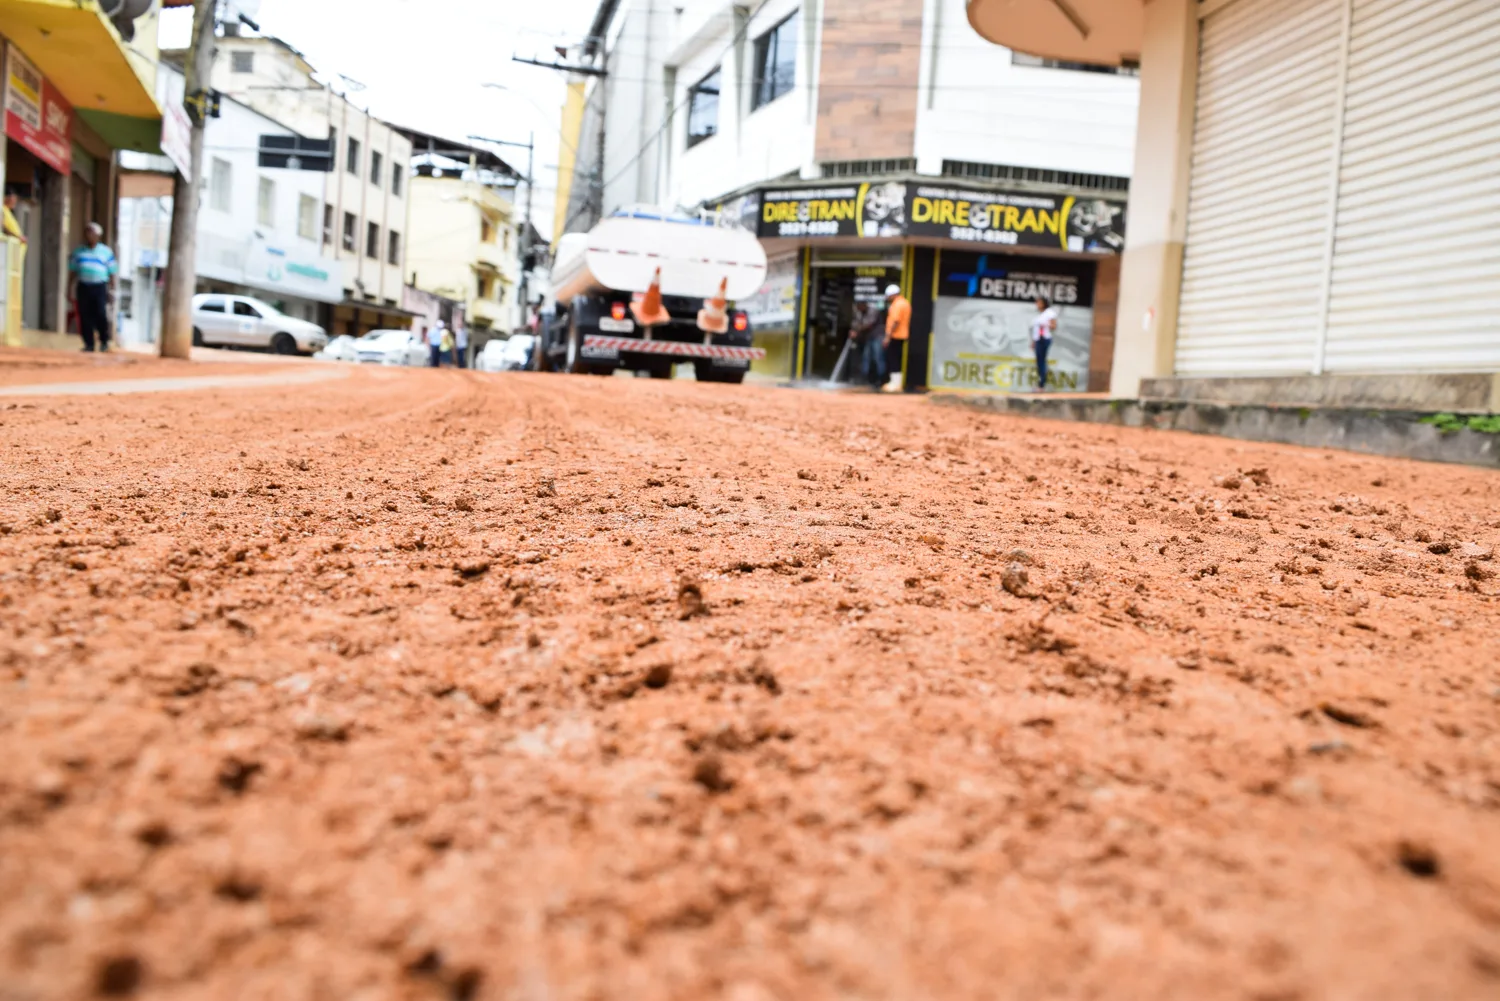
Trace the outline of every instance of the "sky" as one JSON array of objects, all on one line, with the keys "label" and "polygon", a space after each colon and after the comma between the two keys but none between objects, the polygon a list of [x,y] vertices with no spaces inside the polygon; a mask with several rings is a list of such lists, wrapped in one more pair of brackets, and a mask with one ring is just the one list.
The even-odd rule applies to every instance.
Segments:
[{"label": "sky", "polygon": [[[384,120],[462,140],[472,134],[524,143],[533,131],[536,143],[533,221],[543,236],[551,236],[559,142],[558,127],[564,92],[563,73],[513,62],[512,56],[554,61],[553,45],[573,45],[586,35],[599,0],[260,0],[257,19],[263,33],[278,36],[301,51],[324,76],[335,81],[339,73],[363,84],[365,89],[348,91],[350,99]],[[161,42],[164,48],[185,47],[190,37],[191,9],[164,11]],[[526,150],[509,147],[495,150],[520,171],[524,171]],[[482,87],[486,82],[504,84],[505,91]]]}]

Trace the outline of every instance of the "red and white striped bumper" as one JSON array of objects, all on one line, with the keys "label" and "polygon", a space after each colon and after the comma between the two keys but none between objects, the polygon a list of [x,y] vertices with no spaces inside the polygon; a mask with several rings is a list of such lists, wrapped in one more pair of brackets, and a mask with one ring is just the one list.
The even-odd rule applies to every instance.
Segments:
[{"label": "red and white striped bumper", "polygon": [[766,353],[764,349],[749,347],[661,341],[651,341],[630,337],[615,337],[599,335],[586,335],[583,346],[597,349],[698,358],[714,358],[753,361],[763,359]]}]

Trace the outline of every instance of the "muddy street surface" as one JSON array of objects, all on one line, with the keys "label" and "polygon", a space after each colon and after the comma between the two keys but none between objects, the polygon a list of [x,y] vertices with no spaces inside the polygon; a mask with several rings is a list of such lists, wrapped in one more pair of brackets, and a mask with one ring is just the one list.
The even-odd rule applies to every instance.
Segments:
[{"label": "muddy street surface", "polygon": [[618,379],[365,369],[316,385],[0,401],[0,1000],[128,996],[175,999],[1043,999],[1047,998],[1456,999],[1500,997],[1500,476],[1484,471],[1171,434],[983,415],[918,399]]}]

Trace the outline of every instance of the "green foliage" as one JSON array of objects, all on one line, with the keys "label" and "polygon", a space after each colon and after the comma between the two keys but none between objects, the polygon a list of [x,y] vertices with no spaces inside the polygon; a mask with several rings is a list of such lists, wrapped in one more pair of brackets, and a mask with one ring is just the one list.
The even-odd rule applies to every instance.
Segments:
[{"label": "green foliage", "polygon": [[1500,414],[1463,416],[1447,413],[1440,413],[1421,418],[1419,423],[1431,425],[1443,435],[1452,434],[1465,429],[1479,433],[1490,434],[1500,434]]}]

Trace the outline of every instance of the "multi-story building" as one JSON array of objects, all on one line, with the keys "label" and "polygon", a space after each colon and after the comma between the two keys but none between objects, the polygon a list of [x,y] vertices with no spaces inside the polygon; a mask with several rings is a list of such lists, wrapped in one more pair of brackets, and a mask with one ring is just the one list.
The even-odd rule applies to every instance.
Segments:
[{"label": "multi-story building", "polygon": [[330,311],[329,334],[356,334],[375,327],[409,327],[412,317],[401,305],[405,275],[409,211],[409,164],[412,152],[410,140],[398,130],[361,109],[330,85],[315,79],[315,69],[296,49],[274,37],[240,35],[229,26],[229,34],[219,39],[212,79],[214,88],[308,138],[333,140],[335,158],[332,171],[323,175],[320,233],[323,252],[340,263],[343,300]]},{"label": "multi-story building", "polygon": [[[25,238],[0,235],[0,339],[9,344],[22,344],[22,329],[60,333],[68,329],[67,259],[70,248],[82,242],[85,225],[95,221],[104,228],[106,243],[115,240],[115,153],[120,150],[158,151],[162,117],[153,95],[156,68],[157,4],[133,19],[140,5],[125,5],[112,25],[95,3],[61,4],[47,0],[7,0],[0,23],[0,79],[4,88],[5,123],[0,135],[0,178],[6,194],[18,197],[15,216]],[[129,44],[122,41],[122,32],[133,37]]]},{"label": "multi-story building", "polygon": [[[258,164],[259,136],[295,136],[294,131],[230,97],[221,99],[220,116],[206,122],[204,157],[205,183],[198,218],[195,289],[199,292],[225,292],[260,297],[287,314],[328,326],[332,309],[344,300],[343,264],[324,252],[321,236],[325,174],[313,171],[266,168]],[[159,338],[162,311],[157,283],[170,255],[169,236],[172,207],[172,163],[164,157],[122,152],[120,160],[120,232],[116,253],[121,265],[120,336],[123,342],[149,343]],[[181,69],[169,60],[162,63],[158,75],[158,97],[164,107],[183,101],[184,79]]]},{"label": "multi-story building", "polygon": [[969,15],[984,38],[1042,58],[1140,64],[1142,91],[1130,240],[1120,285],[1120,331],[1111,390],[1117,395],[1235,402],[1500,412],[1500,106],[1500,4],[1490,0],[1072,0],[1064,19],[1053,0],[969,0]]},{"label": "multi-story building", "polygon": [[566,229],[585,229],[602,214],[634,201],[736,213],[761,236],[769,257],[769,281],[749,306],[768,375],[827,377],[843,346],[853,303],[899,283],[913,303],[913,332],[904,365],[905,386],[976,390],[1018,388],[1035,378],[1025,328],[1032,294],[1044,291],[1062,305],[1061,329],[1054,349],[1055,389],[1101,388],[1107,383],[1114,336],[1114,299],[1133,153],[1138,82],[1132,66],[1103,67],[1010,54],[998,60],[967,22],[965,0],[765,0],[747,5],[726,0],[602,0],[580,55],[608,73],[589,82],[578,123]]},{"label": "multi-story building", "polygon": [[501,158],[487,150],[405,128],[416,154],[411,162],[411,234],[407,265],[412,286],[462,303],[475,347],[494,334],[507,334],[523,323],[519,294],[521,271],[520,220],[511,196],[521,176]]}]

